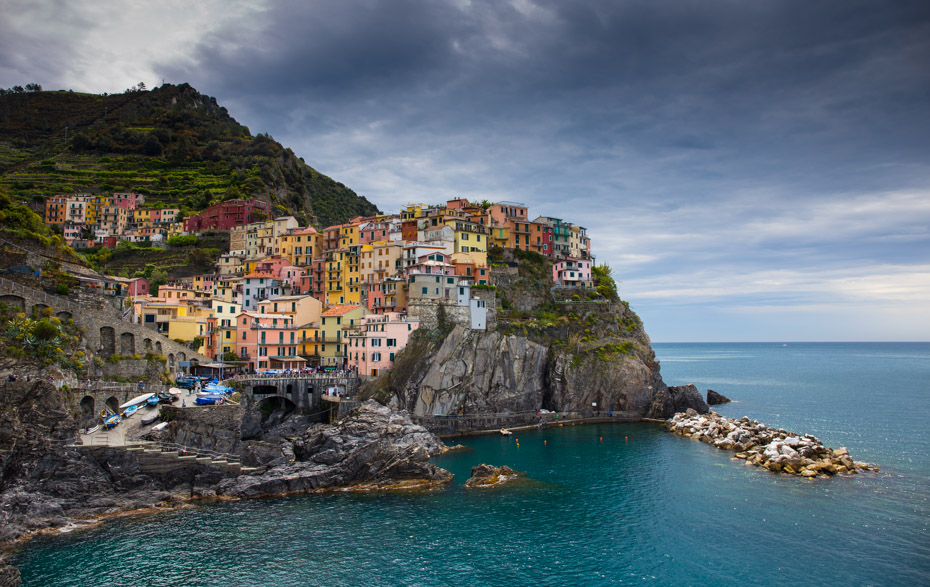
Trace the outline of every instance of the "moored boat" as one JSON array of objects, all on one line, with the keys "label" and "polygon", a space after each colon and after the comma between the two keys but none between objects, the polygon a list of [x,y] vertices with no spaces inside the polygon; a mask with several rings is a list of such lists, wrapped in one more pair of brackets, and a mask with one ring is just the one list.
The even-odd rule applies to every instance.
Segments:
[{"label": "moored boat", "polygon": [[157,407],[160,402],[160,400],[157,394],[156,394],[146,400],[146,404],[150,407]]},{"label": "moored boat", "polygon": [[163,429],[167,427],[169,423],[167,422],[164,422],[154,425],[151,430],[154,431],[158,431]]},{"label": "moored boat", "polygon": [[156,413],[146,417],[141,421],[142,425],[149,425],[154,423],[159,417],[159,415],[160,414]]},{"label": "moored boat", "polygon": [[164,404],[169,404],[177,400],[177,396],[170,393],[158,393],[157,396],[159,400],[159,403]]},{"label": "moored boat", "polygon": [[121,422],[122,418],[119,414],[114,414],[109,416],[104,419],[103,426],[104,430],[109,430],[113,428]]},{"label": "moored boat", "polygon": [[125,408],[121,415],[124,418],[128,418],[137,412],[139,408],[139,404],[135,404],[129,406]]},{"label": "moored boat", "polygon": [[222,404],[225,399],[221,396],[211,396],[209,397],[199,397],[195,398],[195,403],[198,405],[209,405]]},{"label": "moored boat", "polygon": [[100,429],[100,425],[95,425],[95,426],[88,428],[83,431],[83,434],[87,435],[92,434],[98,430]]}]

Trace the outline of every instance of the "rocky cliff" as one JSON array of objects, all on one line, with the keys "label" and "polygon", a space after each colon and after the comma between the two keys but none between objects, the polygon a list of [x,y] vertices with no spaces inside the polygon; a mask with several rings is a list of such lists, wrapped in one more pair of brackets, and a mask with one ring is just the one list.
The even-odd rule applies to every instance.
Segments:
[{"label": "rocky cliff", "polygon": [[[497,321],[484,332],[460,326],[417,331],[410,345],[398,356],[394,369],[362,389],[362,395],[408,410],[415,416],[468,416],[533,414],[537,410],[587,414],[614,412],[630,417],[665,418],[690,407],[704,414],[709,409],[694,386],[669,387],[663,382],[651,343],[638,316],[619,298],[608,267],[597,268],[594,289],[551,288],[551,261],[540,255],[524,251],[496,250],[488,259],[497,262],[490,275],[496,285]],[[476,421],[473,429],[485,425]]]},{"label": "rocky cliff", "polygon": [[284,451],[294,455],[291,461],[271,468],[260,475],[242,476],[225,481],[217,487],[218,494],[237,497],[252,497],[276,494],[311,492],[337,488],[366,489],[416,488],[442,485],[453,479],[450,473],[428,462],[428,458],[443,451],[443,444],[424,428],[413,424],[406,413],[394,411],[373,401],[361,405],[355,415],[335,425],[319,424],[310,427]]},{"label": "rocky cliff", "polygon": [[662,380],[648,337],[623,303],[587,307],[573,307],[570,314],[550,325],[503,323],[497,331],[474,331],[458,325],[443,337],[425,332],[399,356],[396,369],[369,386],[363,393],[408,410],[416,416],[506,414],[534,412],[539,409],[586,414],[613,412],[636,417],[665,418],[690,407],[702,412],[708,409],[697,391],[690,386],[668,388]]}]

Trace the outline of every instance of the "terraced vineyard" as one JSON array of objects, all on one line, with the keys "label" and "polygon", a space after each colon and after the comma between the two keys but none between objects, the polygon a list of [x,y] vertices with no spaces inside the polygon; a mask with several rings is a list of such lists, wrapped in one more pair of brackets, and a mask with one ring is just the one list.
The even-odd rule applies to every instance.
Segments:
[{"label": "terraced vineyard", "polygon": [[258,197],[271,203],[275,215],[293,214],[302,224],[313,223],[319,227],[342,222],[354,216],[377,214],[377,208],[350,189],[309,167],[296,155],[267,135],[252,136],[248,128],[239,124],[211,97],[202,95],[188,85],[165,85],[149,92],[139,91],[105,96],[59,91],[0,95],[0,183],[14,199],[39,207],[46,196],[64,193],[88,193],[137,192],[147,195],[146,207],[180,207],[185,215],[200,211],[212,203],[242,197]]}]

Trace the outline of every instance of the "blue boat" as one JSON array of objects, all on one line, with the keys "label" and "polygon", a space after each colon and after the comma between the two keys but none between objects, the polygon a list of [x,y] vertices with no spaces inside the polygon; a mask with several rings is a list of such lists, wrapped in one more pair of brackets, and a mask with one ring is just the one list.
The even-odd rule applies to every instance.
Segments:
[{"label": "blue boat", "polygon": [[148,398],[148,400],[146,400],[146,404],[150,407],[155,407],[159,405],[160,399],[157,395],[153,395],[152,397]]},{"label": "blue boat", "polygon": [[114,414],[109,416],[104,419],[103,426],[104,430],[108,430],[113,428],[121,422],[122,418],[119,414]]},{"label": "blue boat", "polygon": [[215,397],[211,396],[212,397],[199,397],[195,398],[195,403],[198,405],[212,405],[223,402],[223,398],[220,396]]},{"label": "blue boat", "polygon": [[124,409],[122,416],[124,418],[128,418],[132,416],[139,409],[139,405],[131,405]]}]

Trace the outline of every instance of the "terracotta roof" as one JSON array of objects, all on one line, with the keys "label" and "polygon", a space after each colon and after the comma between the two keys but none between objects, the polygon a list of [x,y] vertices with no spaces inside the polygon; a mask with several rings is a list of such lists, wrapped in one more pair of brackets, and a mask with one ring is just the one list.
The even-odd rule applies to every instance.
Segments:
[{"label": "terracotta roof", "polygon": [[344,315],[362,306],[355,304],[357,305],[341,305],[335,306],[325,311],[320,315],[324,316],[339,316]]}]

